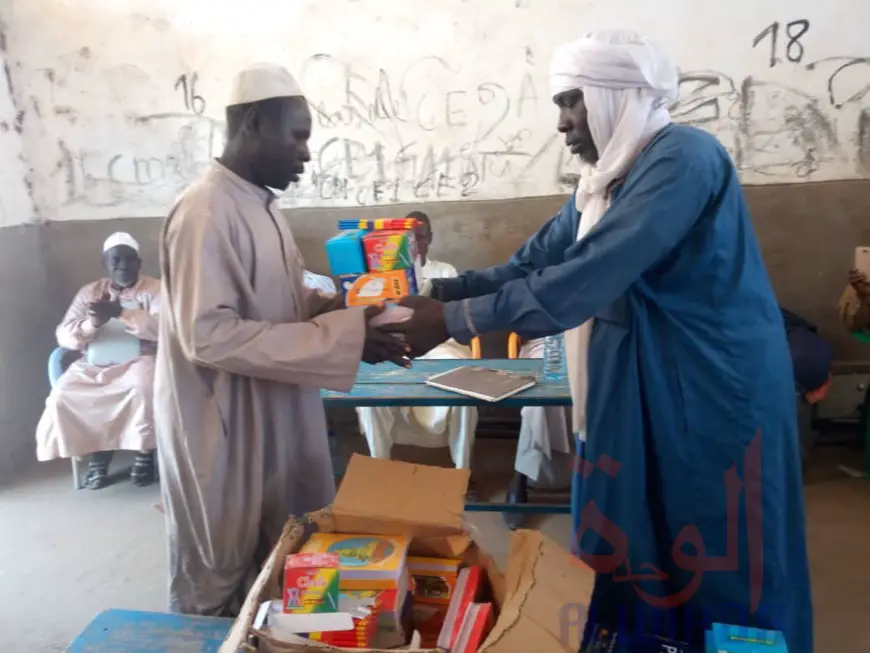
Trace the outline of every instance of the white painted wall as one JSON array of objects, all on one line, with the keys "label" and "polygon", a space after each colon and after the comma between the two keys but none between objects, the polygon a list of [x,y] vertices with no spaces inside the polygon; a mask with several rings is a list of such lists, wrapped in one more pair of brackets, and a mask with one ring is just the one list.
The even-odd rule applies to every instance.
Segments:
[{"label": "white painted wall", "polygon": [[[317,113],[312,146],[314,159],[303,182],[283,199],[288,206],[374,204],[404,201],[508,198],[564,192],[570,166],[555,131],[556,112],[549,98],[546,75],[552,47],[591,29],[623,26],[636,29],[664,43],[681,67],[685,79],[674,116],[714,131],[728,147],[748,184],[866,177],[870,172],[870,61],[865,26],[870,24],[870,3],[850,0],[822,3],[799,0],[734,1],[560,0],[224,0],[5,0],[14,6],[5,18],[15,106],[24,113],[22,136],[38,215],[54,220],[163,215],[176,195],[221,148],[223,104],[233,72],[253,61],[279,61],[298,75]],[[758,36],[776,22],[779,26],[775,52],[770,34]],[[790,47],[788,34],[806,30]]]},{"label": "white painted wall", "polygon": [[29,166],[25,158],[22,135],[23,125],[23,115],[19,113],[13,101],[13,94],[10,90],[10,72],[6,58],[2,22],[0,22],[0,189],[0,227],[26,223],[36,220],[35,208],[29,189]]}]

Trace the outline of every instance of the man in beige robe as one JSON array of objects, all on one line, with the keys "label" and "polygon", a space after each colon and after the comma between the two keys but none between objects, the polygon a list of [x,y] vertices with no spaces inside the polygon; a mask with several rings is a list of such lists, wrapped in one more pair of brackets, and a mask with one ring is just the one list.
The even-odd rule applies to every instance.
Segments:
[{"label": "man in beige robe", "polygon": [[231,616],[238,611],[246,591],[289,516],[319,509],[332,502],[335,488],[320,388],[348,391],[353,385],[361,359],[371,363],[387,360],[408,365],[402,343],[367,322],[382,309],[342,309],[341,297],[330,297],[304,287],[304,263],[271,189],[283,190],[300,177],[309,158],[310,110],[295,80],[282,68],[263,64],[243,71],[234,81],[227,113],[228,142],[220,159],[184,193],[165,222],[161,237],[163,297],[155,392],[162,493],[169,541],[171,611],[194,614]]},{"label": "man in beige robe", "polygon": [[81,354],[58,379],[48,398],[36,432],[37,460],[90,456],[85,486],[95,490],[106,486],[112,453],[117,450],[137,451],[131,476],[136,485],[147,485],[154,481],[153,450],[155,446],[153,407],[154,356],[158,332],[159,280],[140,275],[139,243],[127,233],[119,232],[108,237],[103,246],[103,260],[109,276],[84,286],[77,294],[56,331],[57,342],[62,347]]}]

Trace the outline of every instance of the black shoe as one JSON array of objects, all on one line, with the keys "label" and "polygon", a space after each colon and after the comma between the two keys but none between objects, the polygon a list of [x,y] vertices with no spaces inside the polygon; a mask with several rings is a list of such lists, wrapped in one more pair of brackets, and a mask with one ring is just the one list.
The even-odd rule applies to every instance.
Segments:
[{"label": "black shoe", "polygon": [[[527,486],[528,480],[523,474],[515,473],[508,490],[505,502],[509,504],[524,504],[528,503],[528,495]],[[513,531],[523,527],[526,515],[522,513],[514,512],[506,512],[502,514],[504,522],[508,529]]]},{"label": "black shoe", "polygon": [[98,452],[91,455],[89,461],[84,486],[89,489],[96,490],[102,489],[109,484],[108,475],[108,470],[112,457],[112,452]]},{"label": "black shoe", "polygon": [[133,484],[139,487],[145,487],[152,484],[155,480],[154,451],[146,453],[137,453],[131,471],[131,480]]}]

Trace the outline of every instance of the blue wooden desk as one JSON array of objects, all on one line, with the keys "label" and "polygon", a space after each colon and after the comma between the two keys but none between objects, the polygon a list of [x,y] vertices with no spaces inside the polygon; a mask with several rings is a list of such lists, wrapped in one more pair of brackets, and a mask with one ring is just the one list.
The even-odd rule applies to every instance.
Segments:
[{"label": "blue wooden desk", "polygon": [[425,384],[426,379],[436,374],[461,366],[477,366],[533,374],[539,379],[535,386],[492,405],[505,407],[542,406],[571,406],[570,392],[566,378],[558,381],[550,381],[542,379],[542,361],[538,359],[494,359],[490,360],[415,360],[411,369],[402,368],[392,364],[361,365],[356,384],[348,394],[322,390],[322,398],[327,405],[359,407],[390,406],[478,406],[490,403],[470,397],[432,387]]},{"label": "blue wooden desk", "polygon": [[233,624],[233,619],[187,616],[183,615],[112,609],[99,614],[66,649],[67,653],[216,653]]},{"label": "blue wooden desk", "polygon": [[[571,397],[567,378],[554,381],[542,379],[542,359],[485,359],[481,360],[415,360],[411,369],[401,368],[392,364],[362,365],[358,374],[357,382],[348,394],[322,390],[321,395],[326,406],[370,407],[387,406],[471,406],[490,405],[504,407],[545,406],[571,406]],[[492,403],[425,385],[425,380],[431,376],[463,365],[476,366],[535,374],[538,380],[536,385],[500,402]],[[570,505],[551,504],[479,503],[466,503],[466,510],[473,511],[550,514],[570,514]]]}]

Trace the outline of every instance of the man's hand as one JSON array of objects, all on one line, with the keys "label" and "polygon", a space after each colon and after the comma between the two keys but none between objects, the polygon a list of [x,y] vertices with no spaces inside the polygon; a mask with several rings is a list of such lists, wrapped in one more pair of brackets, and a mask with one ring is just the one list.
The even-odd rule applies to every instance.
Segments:
[{"label": "man's hand", "polygon": [[385,310],[385,305],[367,307],[364,312],[366,323],[366,333],[362,356],[362,360],[367,363],[372,364],[388,361],[403,367],[410,367],[411,364],[407,357],[410,348],[398,337],[389,333],[382,328],[370,326],[370,320]]},{"label": "man's hand", "polygon": [[433,298],[440,301],[444,301],[443,279],[437,278],[429,279],[425,281],[419,295]]},{"label": "man's hand", "polygon": [[326,300],[321,310],[321,314],[343,309],[347,308],[344,296],[340,293],[331,296],[323,294],[320,295]]},{"label": "man's hand", "polygon": [[111,300],[108,293],[103,293],[99,300],[89,303],[89,314],[95,326],[99,327],[107,323],[110,319],[120,317],[122,308],[119,300]]},{"label": "man's hand", "polygon": [[870,301],[870,281],[864,273],[856,269],[852,269],[849,273],[849,283],[855,291],[861,301]]},{"label": "man's hand", "polygon": [[399,305],[413,309],[414,313],[409,319],[394,324],[384,325],[384,329],[392,333],[403,333],[410,347],[410,353],[412,357],[418,357],[425,354],[437,346],[448,340],[450,336],[447,330],[444,318],[443,303],[435,299],[422,296],[408,296],[399,301]]}]

